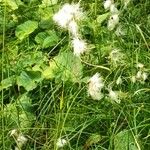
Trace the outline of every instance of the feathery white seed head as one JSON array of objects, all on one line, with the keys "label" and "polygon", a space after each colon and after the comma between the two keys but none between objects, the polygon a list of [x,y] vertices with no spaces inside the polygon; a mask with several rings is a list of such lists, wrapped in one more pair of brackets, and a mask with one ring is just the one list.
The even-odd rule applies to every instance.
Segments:
[{"label": "feathery white seed head", "polygon": [[73,36],[73,37],[77,37],[78,35],[78,27],[77,23],[73,20],[68,24],[68,29]]},{"label": "feathery white seed head", "polygon": [[101,78],[99,73],[97,73],[91,77],[89,81],[88,92],[88,94],[93,98],[91,99],[97,100],[101,100],[99,99],[103,98],[103,93],[102,95],[101,90],[104,86],[102,79],[103,78]]},{"label": "feathery white seed head", "polygon": [[134,83],[136,82],[136,77],[134,76],[131,77],[131,82]]},{"label": "feathery white seed head", "polygon": [[72,41],[73,48],[74,52],[74,55],[79,56],[84,53],[87,49],[87,45],[85,41],[81,40],[78,38],[74,38]]},{"label": "feathery white seed head", "polygon": [[113,14],[115,15],[111,15],[108,21],[107,27],[109,31],[110,29],[110,31],[114,29],[119,22],[119,18],[118,14]]},{"label": "feathery white seed head", "polygon": [[144,66],[142,63],[138,63],[137,65],[137,69],[138,68],[142,69]]},{"label": "feathery white seed head", "polygon": [[146,72],[143,72],[142,77],[143,81],[145,81],[147,79],[148,75]]},{"label": "feathery white seed head", "polygon": [[66,3],[53,17],[53,19],[59,26],[63,28],[67,28],[70,21],[72,21],[73,19],[77,20],[75,19],[80,19],[82,13],[80,8],[79,4],[71,4],[73,5]]},{"label": "feathery white seed head", "polygon": [[68,24],[72,19],[72,15],[71,14],[67,14],[64,12],[60,11],[53,16],[53,20],[61,27],[63,28],[67,28]]},{"label": "feathery white seed head", "polygon": [[136,77],[137,79],[141,79],[142,77],[142,71],[141,70],[137,72]]},{"label": "feathery white seed head", "polygon": [[57,141],[56,146],[59,148],[64,147],[65,144],[66,146],[67,141],[64,139],[59,138]]},{"label": "feathery white seed head", "polygon": [[27,141],[27,139],[24,135],[20,134],[19,135],[17,139],[17,141],[23,144],[25,144]]},{"label": "feathery white seed head", "polygon": [[122,77],[121,79],[120,75],[116,81],[116,83],[117,85],[122,84]]},{"label": "feathery white seed head", "polygon": [[118,14],[119,12],[119,11],[115,5],[116,4],[112,4],[110,7],[110,10],[111,14]]},{"label": "feathery white seed head", "polygon": [[18,136],[16,142],[17,140],[17,145],[16,149],[18,146],[19,149],[22,148],[22,147],[25,143],[26,145],[27,139],[24,135],[20,133]]},{"label": "feathery white seed head", "polygon": [[107,11],[109,9],[112,4],[112,0],[107,0],[105,1],[104,2],[104,7]]},{"label": "feathery white seed head", "polygon": [[109,90],[109,95],[110,99],[118,103],[120,103],[120,100],[118,96],[118,93],[112,90]]}]

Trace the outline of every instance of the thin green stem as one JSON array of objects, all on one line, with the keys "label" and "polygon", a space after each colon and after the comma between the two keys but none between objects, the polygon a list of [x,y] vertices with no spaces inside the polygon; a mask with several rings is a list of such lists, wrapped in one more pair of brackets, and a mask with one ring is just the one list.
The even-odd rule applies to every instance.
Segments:
[{"label": "thin green stem", "polygon": [[[4,78],[4,63],[3,65],[4,61],[4,57],[5,45],[5,32],[6,28],[5,30],[6,18],[6,0],[4,3],[4,8],[3,12],[4,10],[3,19],[3,35],[2,50],[2,76],[1,80],[5,79]],[[1,103],[2,111],[2,146],[4,150],[5,150],[5,136],[4,131],[5,133],[4,119],[4,92],[2,88],[2,96],[1,94],[2,99]]]}]

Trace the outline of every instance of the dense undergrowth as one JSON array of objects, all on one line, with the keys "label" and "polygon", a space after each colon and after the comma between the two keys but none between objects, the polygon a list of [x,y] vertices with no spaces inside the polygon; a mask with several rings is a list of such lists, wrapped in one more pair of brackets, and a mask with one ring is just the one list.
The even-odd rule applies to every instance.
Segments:
[{"label": "dense undergrowth", "polygon": [[[74,51],[72,42],[75,35],[69,30],[58,25],[56,20],[53,16],[62,8],[65,3],[73,4],[77,4],[79,1],[63,0],[0,0],[0,43],[1,67],[0,102],[0,119],[0,149],[5,150],[15,149],[34,150],[55,150],[59,149],[70,150],[150,150],[150,80],[149,76],[150,68],[150,0],[115,0],[116,11],[111,14],[111,10],[105,7],[102,0],[82,0],[79,2],[82,13],[81,19],[77,20],[78,30],[80,34],[80,38],[84,40],[85,49],[79,53]],[[101,81],[103,85],[98,85],[99,93],[95,97],[89,88],[96,77],[100,78],[93,82]],[[110,21],[119,16],[114,24]]]}]

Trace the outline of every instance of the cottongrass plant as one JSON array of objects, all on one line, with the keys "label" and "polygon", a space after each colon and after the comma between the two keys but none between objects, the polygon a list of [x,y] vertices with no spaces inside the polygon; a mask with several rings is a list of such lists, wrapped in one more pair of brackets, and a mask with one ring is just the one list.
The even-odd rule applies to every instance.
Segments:
[{"label": "cottongrass plant", "polygon": [[104,84],[102,78],[99,73],[96,73],[96,74],[92,76],[89,80],[88,90],[88,94],[93,98],[91,99],[98,100],[99,100],[103,98],[103,93],[101,91],[104,86]]},{"label": "cottongrass plant", "polygon": [[104,7],[105,9],[110,11],[110,15],[111,14],[109,19],[108,22],[107,26],[108,30],[113,31],[111,30],[115,30],[113,29],[118,25],[119,21],[119,11],[116,6],[113,0],[106,0],[104,3]]},{"label": "cottongrass plant", "polygon": [[77,21],[78,21],[82,18],[83,14],[83,12],[81,10],[79,3],[77,4],[70,4],[66,3],[53,17],[53,20],[61,27],[68,30],[70,32],[73,39],[72,41],[71,41],[74,53],[74,55],[79,57],[82,54],[87,50],[87,43],[83,40],[81,39],[80,34],[78,28],[79,28],[78,25]]}]

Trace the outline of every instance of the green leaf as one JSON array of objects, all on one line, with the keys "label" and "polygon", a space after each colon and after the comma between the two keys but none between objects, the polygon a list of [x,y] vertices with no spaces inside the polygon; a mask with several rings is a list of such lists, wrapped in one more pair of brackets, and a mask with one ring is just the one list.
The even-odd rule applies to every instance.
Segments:
[{"label": "green leaf", "polygon": [[35,117],[33,113],[31,100],[27,95],[27,93],[26,93],[22,95],[16,100],[16,102],[15,103],[11,103],[7,104],[5,108],[4,109],[4,116],[7,117],[9,124],[10,124],[15,128],[19,125],[20,128],[27,128],[31,127],[32,124],[34,119],[35,119]]},{"label": "green leaf", "polygon": [[[9,6],[10,6],[11,9],[14,10],[18,9],[18,6],[23,3],[19,0],[6,0],[6,4]],[[5,0],[2,1],[5,2]]]},{"label": "green leaf", "polygon": [[42,0],[42,5],[39,6],[41,7],[46,7],[57,4],[58,0]]},{"label": "green leaf", "polygon": [[124,130],[120,132],[115,136],[114,141],[114,150],[138,150],[137,146],[135,142],[135,140],[131,132],[127,130]]},{"label": "green leaf", "polygon": [[1,81],[1,83],[0,90],[9,88],[10,87],[15,83],[15,76],[10,76],[12,77],[9,77]]},{"label": "green leaf", "polygon": [[44,40],[42,48],[43,47],[44,48],[48,48],[48,47],[56,45],[58,41],[58,37],[56,35],[53,35],[49,36]]},{"label": "green leaf", "polygon": [[44,41],[44,38],[45,40],[48,35],[49,34],[45,32],[41,32],[37,34],[35,38],[35,40],[38,44],[42,45]]},{"label": "green leaf", "polygon": [[22,40],[27,37],[30,35],[28,34],[31,34],[34,30],[38,28],[38,22],[34,21],[31,21],[29,20],[27,21],[22,24],[18,26],[17,26],[15,34],[16,34],[16,38],[17,37],[21,40]]},{"label": "green leaf", "polygon": [[97,20],[97,23],[101,24],[102,22],[106,20],[109,15],[109,13],[104,13],[106,14],[99,15],[96,20]]},{"label": "green leaf", "polygon": [[50,64],[50,66],[46,67],[42,73],[43,77],[43,78],[48,79],[53,79],[55,76],[55,71],[57,70],[57,66],[55,62],[53,61],[51,61]]},{"label": "green leaf", "polygon": [[49,31],[49,33],[43,32],[39,33],[35,38],[35,41],[43,48],[47,48],[51,46],[54,46],[58,43],[59,37],[57,36],[55,31]]},{"label": "green leaf", "polygon": [[54,57],[54,59],[50,62],[50,66],[43,72],[43,75],[47,78],[54,78],[59,80],[60,79],[64,81],[66,81],[79,82],[82,77],[82,64],[79,58],[73,55],[73,53],[69,52],[63,52],[58,55],[59,56]]},{"label": "green leaf", "polygon": [[92,145],[98,143],[101,139],[101,135],[97,134],[92,134],[88,139],[86,142],[84,147],[87,149]]},{"label": "green leaf", "polygon": [[42,80],[41,75],[42,74],[38,71],[25,71],[27,72],[23,71],[20,75],[19,77],[18,75],[17,82],[18,86],[23,86],[27,91],[31,91],[32,90],[35,88],[36,88],[37,84],[37,82],[40,82]]}]

